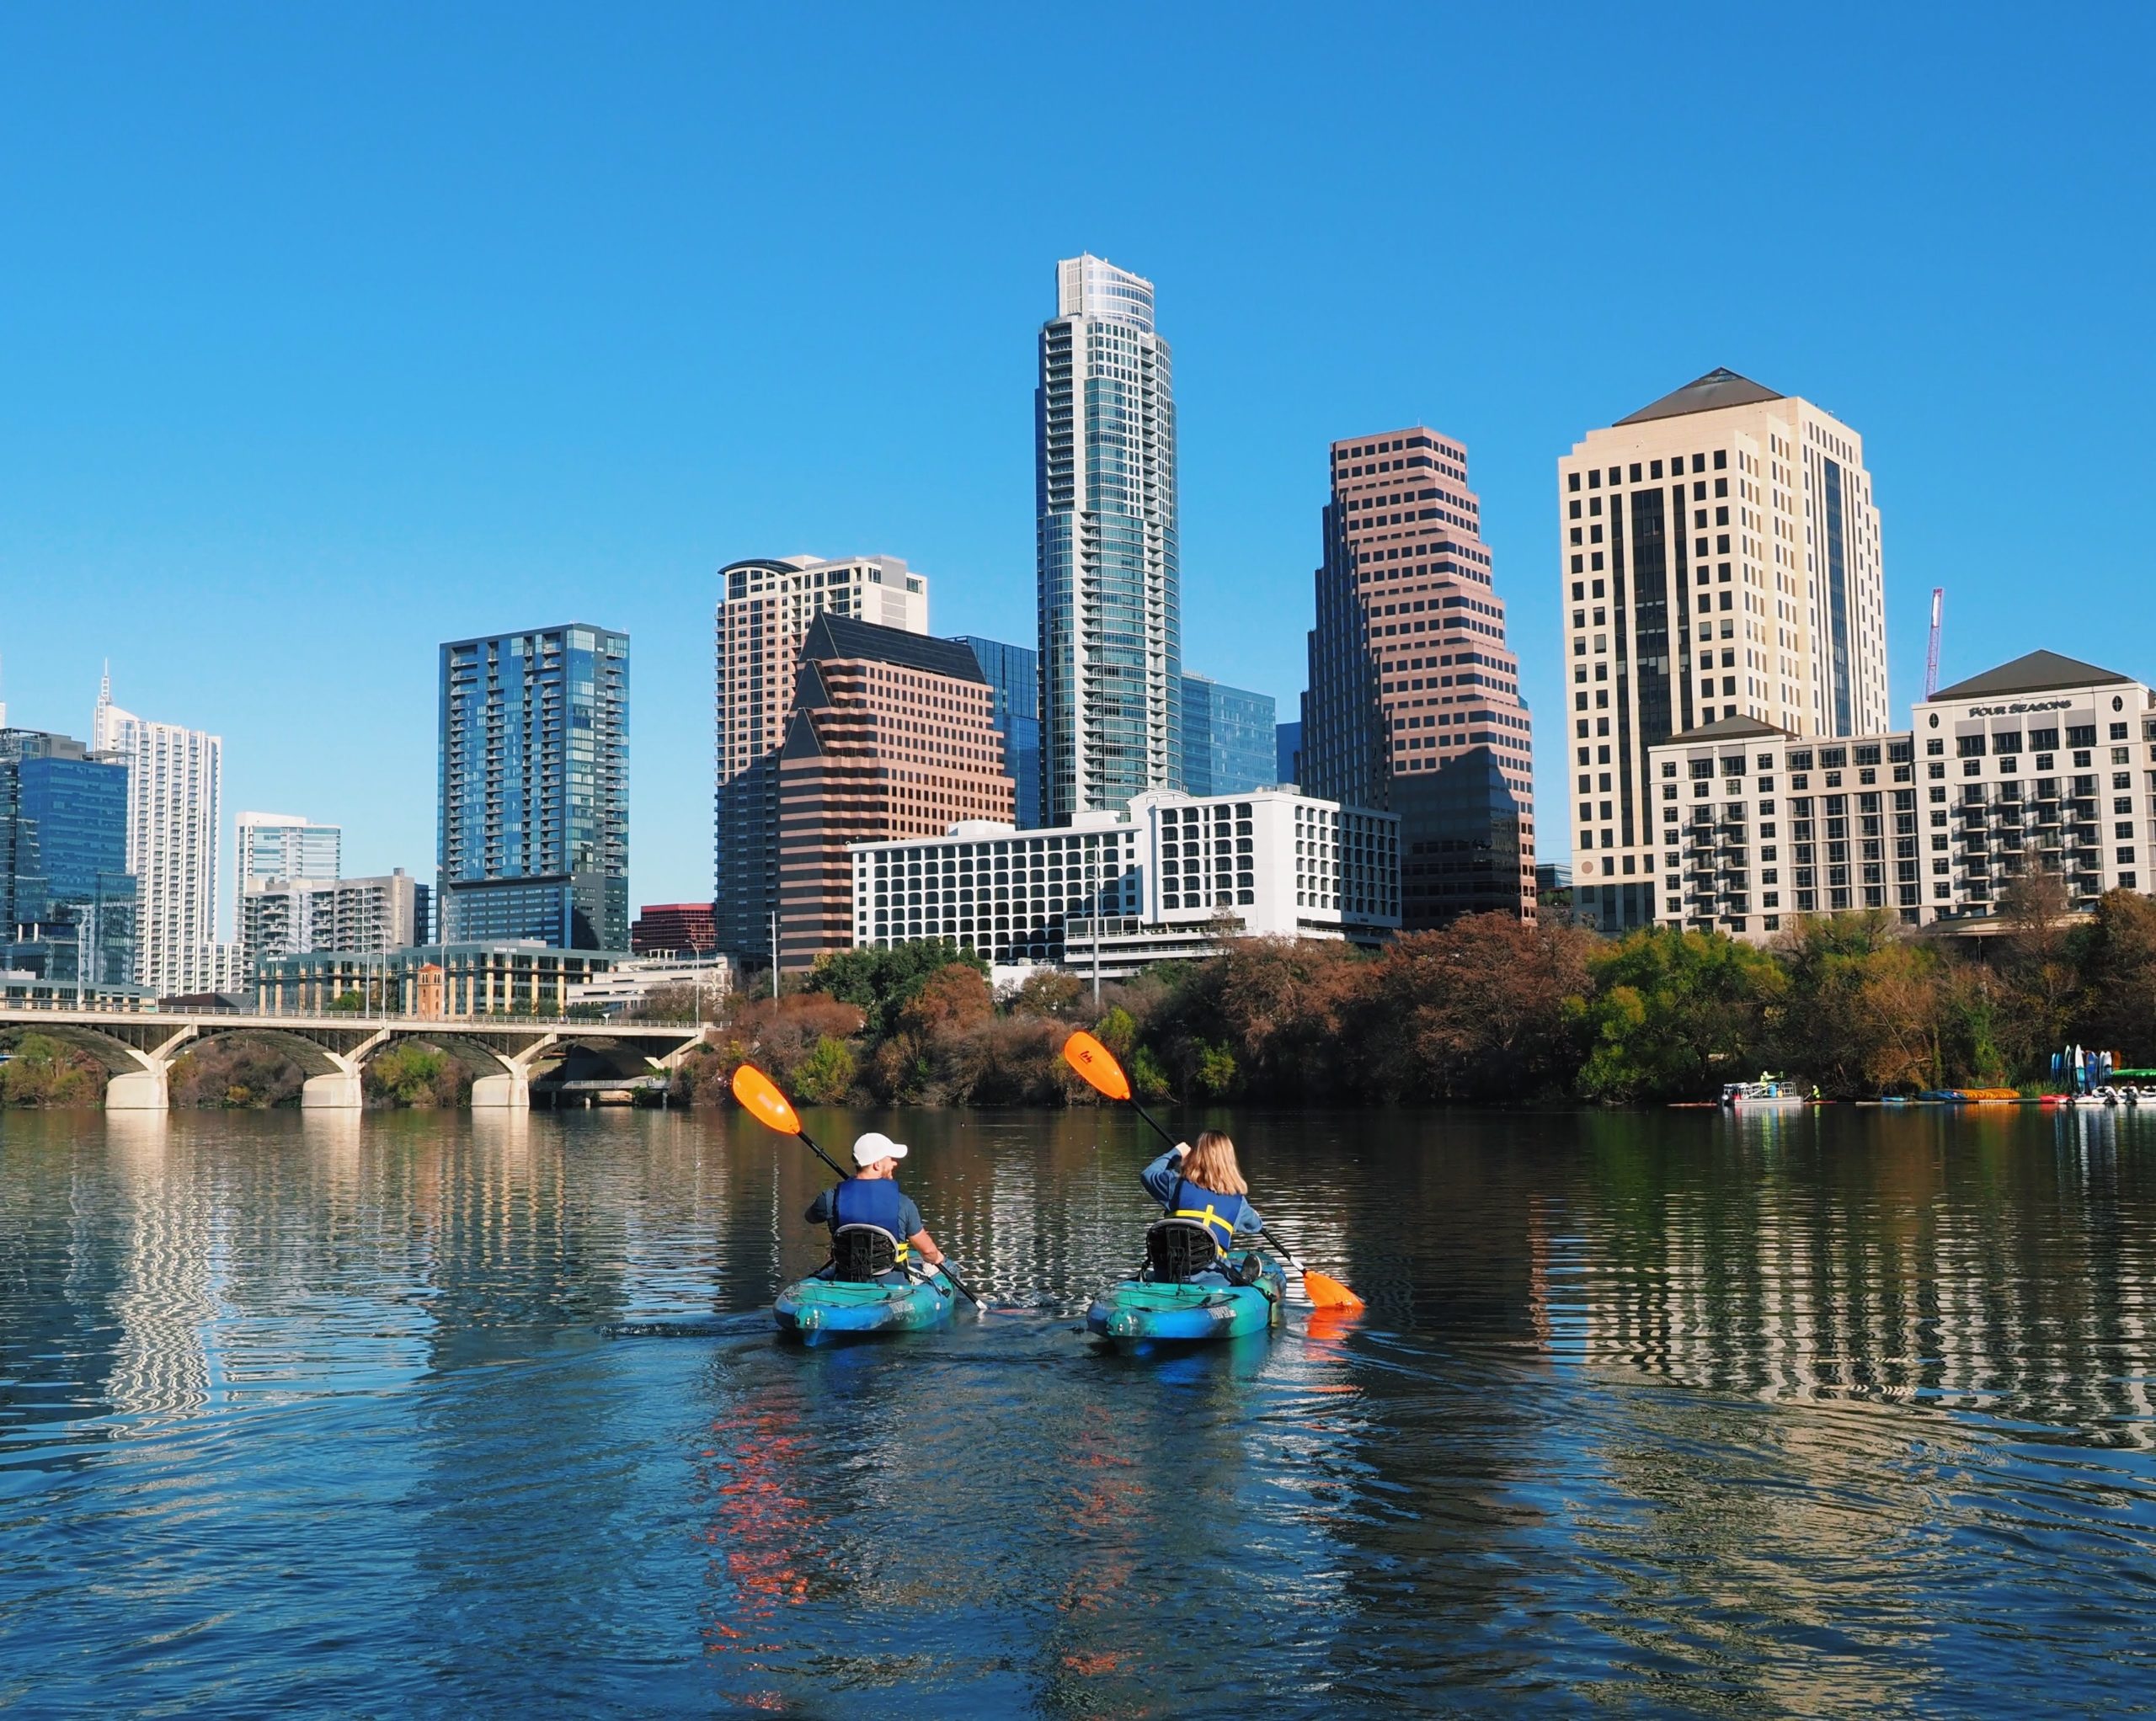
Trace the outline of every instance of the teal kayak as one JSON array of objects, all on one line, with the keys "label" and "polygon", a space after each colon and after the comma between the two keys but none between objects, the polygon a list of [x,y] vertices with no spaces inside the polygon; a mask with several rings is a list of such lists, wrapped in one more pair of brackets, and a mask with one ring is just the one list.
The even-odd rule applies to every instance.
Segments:
[{"label": "teal kayak", "polygon": [[782,1289],[774,1304],[774,1316],[780,1329],[810,1340],[830,1335],[925,1330],[942,1324],[952,1314],[955,1292],[940,1275],[916,1278],[900,1269],[863,1282],[841,1281],[819,1273]]},{"label": "teal kayak", "polygon": [[1263,1332],[1279,1324],[1287,1282],[1281,1266],[1262,1256],[1262,1270],[1254,1284],[1233,1285],[1222,1273],[1208,1271],[1181,1281],[1161,1281],[1143,1277],[1123,1281],[1103,1290],[1090,1306],[1086,1319],[1089,1330],[1120,1345],[1142,1345],[1152,1342],[1197,1343]]}]

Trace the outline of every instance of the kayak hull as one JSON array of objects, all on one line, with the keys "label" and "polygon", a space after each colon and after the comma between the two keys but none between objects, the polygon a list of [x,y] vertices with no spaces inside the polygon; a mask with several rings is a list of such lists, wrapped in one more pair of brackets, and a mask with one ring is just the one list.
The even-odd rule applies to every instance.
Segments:
[{"label": "kayak hull", "polygon": [[955,1293],[940,1275],[924,1279],[894,1271],[863,1283],[841,1282],[819,1274],[782,1288],[774,1303],[774,1319],[781,1330],[813,1342],[820,1339],[925,1330],[943,1324],[952,1315]]},{"label": "kayak hull", "polygon": [[1140,1279],[1122,1281],[1104,1289],[1088,1308],[1086,1322],[1091,1332],[1124,1348],[1162,1344],[1182,1346],[1265,1332],[1279,1324],[1286,1289],[1285,1274],[1278,1265],[1267,1260],[1256,1284],[1233,1286],[1221,1275],[1208,1272],[1182,1282],[1158,1282]]}]

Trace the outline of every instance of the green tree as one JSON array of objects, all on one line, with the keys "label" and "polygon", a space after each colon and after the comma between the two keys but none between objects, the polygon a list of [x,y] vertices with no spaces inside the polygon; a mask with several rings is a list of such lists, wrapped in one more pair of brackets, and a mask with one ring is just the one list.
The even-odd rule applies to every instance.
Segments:
[{"label": "green tree", "polygon": [[2073,1020],[2073,1035],[2083,1045],[2118,1051],[2129,1067],[2147,1068],[2156,1063],[2156,900],[2127,890],[2114,890],[2101,898],[2078,952],[2079,982]]},{"label": "green tree", "polygon": [[805,988],[854,1005],[863,1013],[871,1037],[880,1041],[896,1029],[899,1014],[935,974],[954,964],[968,967],[985,978],[988,966],[978,955],[947,939],[913,940],[888,947],[866,947],[821,956],[806,980]]},{"label": "green tree", "polygon": [[106,1074],[94,1060],[46,1035],[29,1032],[17,1041],[11,1053],[0,1062],[0,1104],[18,1107],[59,1108],[95,1106],[102,1097]]},{"label": "green tree", "polygon": [[804,1102],[813,1105],[843,1104],[852,1089],[857,1067],[852,1052],[843,1040],[827,1035],[819,1039],[812,1052],[794,1069],[792,1080],[796,1095]]},{"label": "green tree", "polygon": [[333,1013],[359,1012],[366,1008],[366,999],[358,989],[349,989],[334,997],[327,1006],[327,1010]]},{"label": "green tree", "polygon": [[1724,1082],[1739,1079],[1756,1061],[1763,1037],[1764,1009],[1783,989],[1783,972],[1769,952],[1720,934],[1657,928],[1638,930],[1589,958],[1595,994],[1582,1005],[1591,1050],[1579,1075],[1580,1090],[1588,1099],[1627,1103],[1711,1097]]},{"label": "green tree", "polygon": [[1775,951],[1787,978],[1769,1036],[1769,1053],[1788,1073],[1806,1079],[1831,1097],[1846,1098],[1924,1087],[1936,1079],[1937,952],[1909,941],[1896,918],[1883,909],[1803,919],[1782,936]]}]

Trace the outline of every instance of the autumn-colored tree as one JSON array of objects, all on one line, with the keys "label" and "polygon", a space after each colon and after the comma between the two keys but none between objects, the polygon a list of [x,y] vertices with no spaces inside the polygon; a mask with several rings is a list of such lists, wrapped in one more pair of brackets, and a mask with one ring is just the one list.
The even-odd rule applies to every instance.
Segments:
[{"label": "autumn-colored tree", "polygon": [[2015,1074],[2033,1080],[2047,1068],[2050,1054],[2063,1043],[2079,986],[2072,956],[2074,921],[2064,886],[2057,874],[2039,866],[2015,876],[2000,892],[1998,908],[2008,930],[1998,939],[1994,965],[2007,991],[2010,1005],[2000,1022],[2000,1045]]},{"label": "autumn-colored tree", "polygon": [[821,956],[805,982],[807,989],[856,1006],[862,1013],[871,1036],[878,1040],[896,1030],[899,1014],[933,976],[953,964],[964,964],[985,977],[988,968],[978,954],[948,938],[910,940],[887,947],[866,947]]},{"label": "autumn-colored tree", "polygon": [[922,1036],[957,1034],[994,1015],[994,999],[980,969],[963,963],[950,963],[929,976],[896,1014],[899,1031]]},{"label": "autumn-colored tree", "polygon": [[1012,1015],[1043,1016],[1073,1021],[1081,1018],[1087,1008],[1086,983],[1075,975],[1057,969],[1040,969],[1029,975],[1012,995],[1009,1008]]},{"label": "autumn-colored tree", "polygon": [[1465,917],[1443,930],[1405,935],[1369,966],[1360,1030],[1343,1051],[1360,1067],[1366,1091],[1395,1100],[1520,1100],[1565,1092],[1579,1065],[1580,1002],[1589,988],[1588,955],[1598,945],[1593,935],[1568,924],[1528,924],[1508,914],[1492,913]]}]

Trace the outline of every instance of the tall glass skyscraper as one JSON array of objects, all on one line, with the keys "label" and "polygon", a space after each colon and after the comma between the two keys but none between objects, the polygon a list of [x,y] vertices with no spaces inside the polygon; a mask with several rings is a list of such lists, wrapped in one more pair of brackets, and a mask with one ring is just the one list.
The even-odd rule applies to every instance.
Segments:
[{"label": "tall glass skyscraper", "polygon": [[120,760],[94,756],[72,738],[37,731],[0,729],[0,965],[24,968],[49,978],[119,986],[134,979],[136,909],[135,881],[126,866],[129,810],[129,770]]},{"label": "tall glass skyscraper", "polygon": [[1152,284],[1088,254],[1058,264],[1058,313],[1041,330],[1036,434],[1042,810],[1046,823],[1065,824],[1081,811],[1122,810],[1138,792],[1182,786],[1176,440],[1170,349],[1155,331]]},{"label": "tall glass skyscraper", "polygon": [[1038,656],[1032,648],[973,636],[957,636],[953,642],[969,647],[993,693],[991,722],[1004,738],[1006,769],[1015,782],[1017,791],[1017,822],[1019,829],[1030,829],[1041,826],[1041,728],[1038,713]]},{"label": "tall glass skyscraper", "polygon": [[533,938],[558,948],[628,950],[627,814],[628,638],[625,634],[579,623],[445,643],[440,648],[439,892],[443,943]]},{"label": "tall glass skyscraper", "polygon": [[1273,695],[1227,685],[1198,674],[1184,674],[1182,691],[1184,786],[1189,794],[1199,797],[1239,793],[1283,781],[1277,771],[1276,703]]}]

